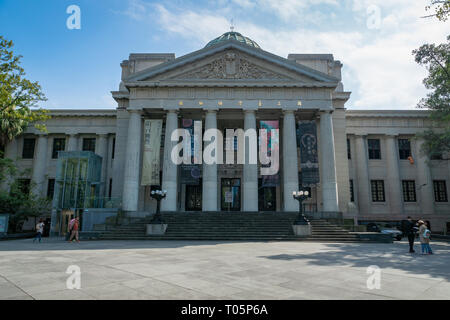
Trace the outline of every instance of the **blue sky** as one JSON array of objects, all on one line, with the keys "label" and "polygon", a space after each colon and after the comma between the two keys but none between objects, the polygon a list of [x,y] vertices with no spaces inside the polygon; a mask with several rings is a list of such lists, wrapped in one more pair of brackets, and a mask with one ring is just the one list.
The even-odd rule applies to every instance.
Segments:
[{"label": "blue sky", "polygon": [[[419,18],[427,13],[424,9],[429,0],[398,0],[392,1],[370,0],[237,0],[201,1],[95,0],[50,0],[42,1],[20,0],[0,0],[0,34],[15,42],[15,52],[23,56],[23,64],[29,78],[40,82],[49,100],[41,105],[48,108],[114,108],[115,104],[109,92],[117,89],[120,81],[120,62],[128,57],[129,53],[144,52],[174,52],[177,57],[201,48],[210,40],[227,31],[233,17],[235,30],[255,40],[264,50],[286,57],[290,53],[331,53],[344,64],[343,79],[345,90],[352,91],[352,98],[347,104],[347,108],[412,109],[426,93],[421,81],[426,74],[425,68],[416,65],[410,52],[425,42],[443,42],[450,29],[450,23]],[[66,26],[67,15],[66,10],[69,5],[78,5],[81,10],[81,30],[69,30]]]}]

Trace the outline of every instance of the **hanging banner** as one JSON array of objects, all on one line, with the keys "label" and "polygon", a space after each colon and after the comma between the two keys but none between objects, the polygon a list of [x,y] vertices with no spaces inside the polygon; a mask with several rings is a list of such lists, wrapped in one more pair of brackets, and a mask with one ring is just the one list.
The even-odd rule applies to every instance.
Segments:
[{"label": "hanging banner", "polygon": [[180,167],[181,172],[180,176],[181,184],[197,185],[199,184],[202,172],[202,166],[199,164],[193,164],[195,155],[194,148],[195,145],[200,143],[200,137],[196,137],[194,133],[194,119],[182,119],[182,128],[188,130],[191,138],[190,141],[184,141],[183,149],[187,151],[190,147],[191,153],[191,164],[186,164],[182,163],[179,167]]},{"label": "hanging banner", "polygon": [[319,170],[318,156],[317,147],[317,129],[315,121],[298,121],[297,138],[297,144],[300,149],[300,165],[302,176],[302,187],[310,187],[315,186],[320,183]]},{"label": "hanging banner", "polygon": [[144,186],[156,185],[160,185],[160,156],[161,140],[162,128],[163,120],[144,120],[144,148],[143,161],[142,174],[141,185]]},{"label": "hanging banner", "polygon": [[[279,129],[279,120],[274,120],[272,121],[260,121],[260,129],[267,129],[267,151],[269,156],[274,152],[279,152],[279,140],[272,137],[271,133],[271,129]],[[279,185],[279,174],[277,173],[273,175],[261,175],[262,181],[261,187],[274,187]],[[260,165],[263,167],[270,167],[270,163],[266,165]],[[261,141],[258,142],[261,144]]]}]

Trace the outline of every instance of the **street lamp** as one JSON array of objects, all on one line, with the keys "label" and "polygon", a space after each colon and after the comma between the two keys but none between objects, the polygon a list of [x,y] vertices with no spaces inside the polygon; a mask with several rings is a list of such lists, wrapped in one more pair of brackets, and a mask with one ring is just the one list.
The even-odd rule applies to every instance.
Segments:
[{"label": "street lamp", "polygon": [[151,224],[162,224],[164,223],[161,217],[160,210],[160,204],[161,200],[165,198],[167,193],[167,191],[165,190],[152,190],[150,194],[152,198],[156,199],[157,203],[157,209],[155,214],[151,221]]},{"label": "street lamp", "polygon": [[299,200],[299,214],[296,221],[295,220],[294,225],[308,225],[310,224],[308,220],[306,218],[303,213],[303,201],[307,199],[309,195],[309,192],[305,190],[305,191],[300,190],[302,191],[293,191],[293,196],[298,202]]}]

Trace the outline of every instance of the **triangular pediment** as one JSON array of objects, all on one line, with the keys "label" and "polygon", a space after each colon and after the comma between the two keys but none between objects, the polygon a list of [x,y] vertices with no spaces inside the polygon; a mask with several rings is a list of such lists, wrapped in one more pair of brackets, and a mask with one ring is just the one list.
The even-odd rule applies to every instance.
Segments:
[{"label": "triangular pediment", "polygon": [[256,48],[250,47],[235,41],[230,41],[222,44],[203,49],[151,68],[142,71],[129,77],[126,82],[147,82],[166,81],[171,83],[175,82],[198,81],[229,82],[238,81],[260,81],[264,82],[271,81],[275,82],[312,83],[322,82],[328,85],[337,84],[338,80],[328,75],[286,59]]}]

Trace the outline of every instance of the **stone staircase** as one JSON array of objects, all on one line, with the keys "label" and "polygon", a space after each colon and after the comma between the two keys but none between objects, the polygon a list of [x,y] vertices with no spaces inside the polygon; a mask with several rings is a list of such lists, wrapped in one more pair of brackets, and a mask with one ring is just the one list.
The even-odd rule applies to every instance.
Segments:
[{"label": "stone staircase", "polygon": [[296,213],[269,212],[265,213],[219,212],[191,212],[187,213],[162,213],[163,220],[168,224],[166,234],[161,236],[146,236],[146,224],[150,223],[151,216],[137,220],[130,224],[117,226],[99,225],[94,227],[99,233],[98,239],[110,240],[114,239],[121,240],[226,240],[288,240],[333,241],[339,242],[346,241],[359,241],[359,237],[343,229],[324,220],[312,220],[312,235],[307,238],[301,238],[294,235],[292,225],[297,217]]}]

